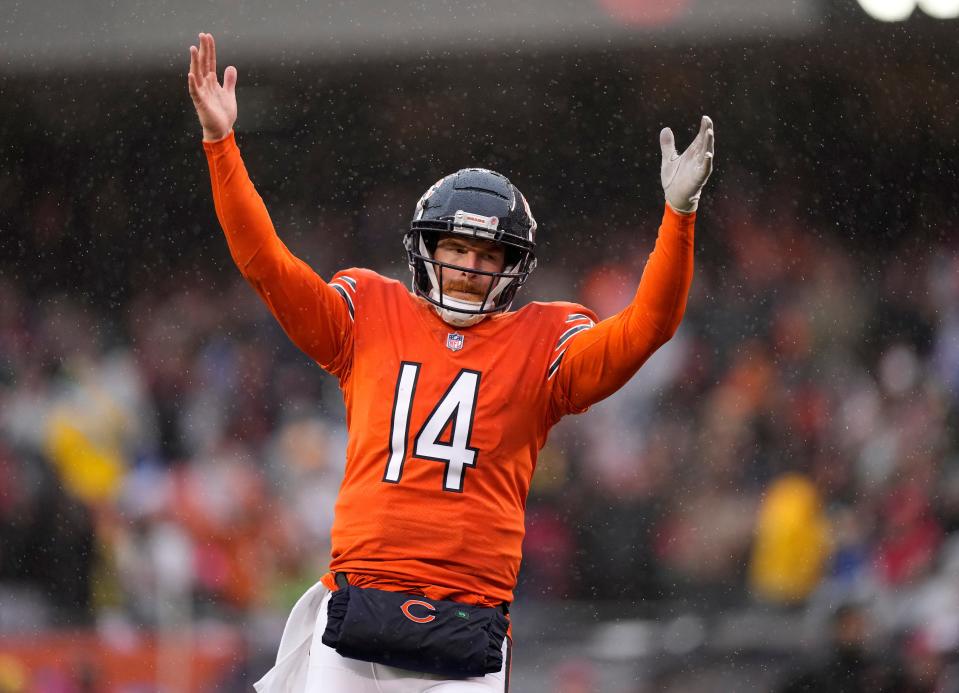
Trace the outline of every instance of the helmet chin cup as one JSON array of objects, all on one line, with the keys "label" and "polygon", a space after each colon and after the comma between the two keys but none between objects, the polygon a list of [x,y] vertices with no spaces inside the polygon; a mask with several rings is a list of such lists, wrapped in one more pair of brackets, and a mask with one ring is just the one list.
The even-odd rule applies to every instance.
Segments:
[{"label": "helmet chin cup", "polygon": [[489,312],[482,312],[482,303],[442,296],[438,287],[434,287],[430,297],[432,299],[433,307],[444,322],[459,327],[466,327],[477,323],[489,315]]},{"label": "helmet chin cup", "polygon": [[468,327],[478,323],[487,317],[490,313],[478,313],[474,314],[464,313],[447,308],[443,308],[436,305],[432,306],[442,320],[448,324],[455,327]]}]

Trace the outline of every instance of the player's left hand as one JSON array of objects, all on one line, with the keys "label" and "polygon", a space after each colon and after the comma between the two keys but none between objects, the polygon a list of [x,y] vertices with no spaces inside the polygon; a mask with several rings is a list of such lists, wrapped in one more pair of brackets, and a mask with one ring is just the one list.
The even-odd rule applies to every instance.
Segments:
[{"label": "player's left hand", "polygon": [[712,171],[714,148],[714,137],[713,124],[709,116],[703,116],[698,134],[686,150],[680,155],[676,152],[674,136],[670,128],[663,128],[660,134],[660,141],[662,153],[661,179],[667,203],[677,212],[687,214],[696,211],[702,189]]}]

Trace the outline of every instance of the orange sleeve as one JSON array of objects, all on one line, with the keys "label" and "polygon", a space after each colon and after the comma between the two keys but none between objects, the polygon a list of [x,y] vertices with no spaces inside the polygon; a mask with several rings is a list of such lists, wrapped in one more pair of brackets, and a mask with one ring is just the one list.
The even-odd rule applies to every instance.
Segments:
[{"label": "orange sleeve", "polygon": [[349,371],[352,359],[352,317],[346,301],[340,292],[325,282],[305,263],[293,255],[277,235],[265,205],[250,179],[232,131],[225,139],[203,144],[209,166],[216,213],[227,240],[232,257],[244,278],[252,285],[293,342],[325,369],[342,379]]},{"label": "orange sleeve", "polygon": [[554,398],[561,413],[580,413],[593,404],[607,397],[624,385],[656,350],[673,336],[683,317],[693,273],[693,249],[695,214],[679,215],[667,205],[654,249],[649,257],[634,299],[623,311],[574,336],[558,367],[554,387]]}]

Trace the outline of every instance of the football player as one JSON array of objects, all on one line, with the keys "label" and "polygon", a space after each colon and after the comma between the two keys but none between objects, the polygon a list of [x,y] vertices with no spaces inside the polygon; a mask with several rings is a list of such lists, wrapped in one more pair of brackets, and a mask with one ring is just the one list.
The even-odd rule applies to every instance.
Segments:
[{"label": "football player", "polygon": [[[672,337],[683,316],[693,272],[694,221],[700,192],[712,170],[713,126],[704,116],[694,142],[679,156],[670,129],[660,132],[665,208],[656,243],[632,302],[616,315],[602,322],[585,306],[565,302],[533,303],[513,312],[509,306],[536,266],[537,224],[523,195],[505,176],[480,168],[464,169],[435,182],[417,202],[404,243],[412,275],[412,289],[367,269],[347,268],[325,281],[282,244],[248,175],[234,137],[237,72],[231,65],[218,81],[213,36],[200,33],[198,46],[191,46],[188,86],[202,129],[216,211],[236,265],[298,347],[339,380],[345,403],[349,436],[344,480],[336,503],[329,571],[296,604],[287,622],[275,667],[255,686],[259,692],[360,693],[405,692],[458,693],[508,690],[510,646],[507,615],[520,564],[526,499],[537,456],[551,427],[563,416],[582,412],[626,383],[657,348]],[[471,622],[484,632],[476,652],[465,652],[476,644]],[[462,631],[468,634],[462,653],[452,645]]]}]

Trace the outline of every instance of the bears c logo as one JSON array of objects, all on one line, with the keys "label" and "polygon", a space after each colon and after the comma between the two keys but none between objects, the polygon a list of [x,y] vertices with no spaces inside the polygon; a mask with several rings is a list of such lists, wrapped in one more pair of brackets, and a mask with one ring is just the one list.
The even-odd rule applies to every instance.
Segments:
[{"label": "bears c logo", "polygon": [[417,623],[428,623],[436,619],[435,615],[421,616],[415,616],[409,608],[415,605],[421,606],[430,611],[435,611],[435,607],[426,602],[418,600],[407,600],[401,607],[403,614],[409,619]]}]

